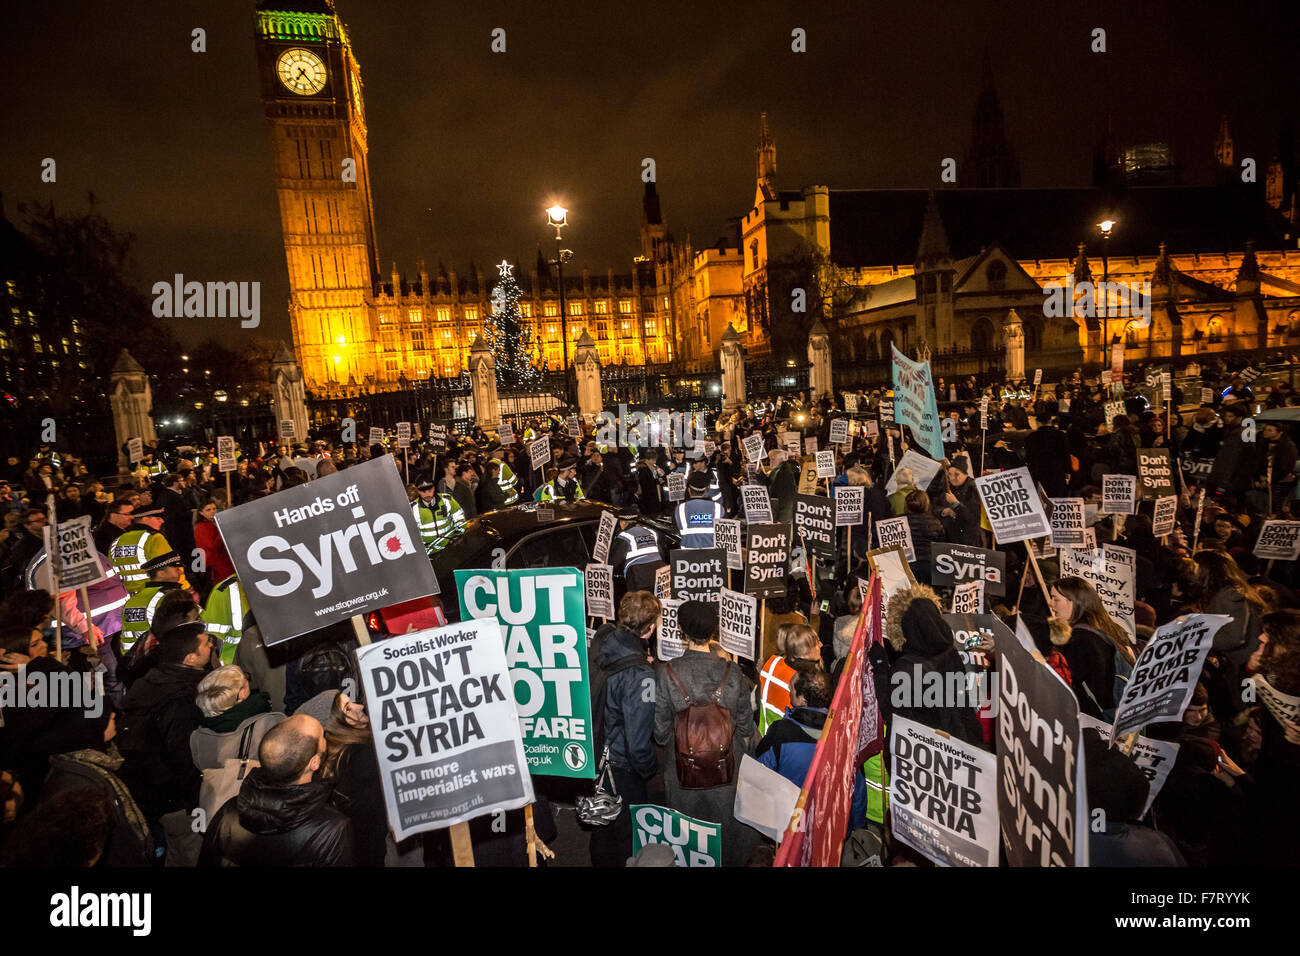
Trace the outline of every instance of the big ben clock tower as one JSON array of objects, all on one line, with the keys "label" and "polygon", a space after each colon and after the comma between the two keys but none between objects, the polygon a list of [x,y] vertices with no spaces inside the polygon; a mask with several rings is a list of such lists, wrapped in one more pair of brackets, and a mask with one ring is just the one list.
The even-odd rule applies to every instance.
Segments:
[{"label": "big ben clock tower", "polygon": [[295,352],[309,389],[348,381],[350,376],[360,381],[377,368],[378,346],[373,304],[378,268],[359,66],[352,53],[345,29],[330,0],[262,0],[256,13],[256,38],[265,112],[269,126],[290,287],[290,313]]}]

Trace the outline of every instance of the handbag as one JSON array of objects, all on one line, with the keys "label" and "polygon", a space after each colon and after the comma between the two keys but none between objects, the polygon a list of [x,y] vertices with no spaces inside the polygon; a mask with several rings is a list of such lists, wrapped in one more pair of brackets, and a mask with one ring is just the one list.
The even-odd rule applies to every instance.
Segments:
[{"label": "handbag", "polygon": [[258,760],[250,758],[251,744],[255,723],[251,722],[242,731],[237,758],[228,758],[220,768],[205,769],[203,773],[198,806],[203,810],[206,820],[210,821],[220,808],[233,797],[237,795],[249,770],[260,765]]},{"label": "handbag", "polygon": [[[624,801],[617,791],[609,764],[609,749],[607,745],[602,752],[599,772],[595,782],[595,791],[593,795],[580,797],[575,800],[575,806],[580,822],[590,826],[605,826],[613,822],[621,812]],[[607,780],[609,789],[604,789]]]}]

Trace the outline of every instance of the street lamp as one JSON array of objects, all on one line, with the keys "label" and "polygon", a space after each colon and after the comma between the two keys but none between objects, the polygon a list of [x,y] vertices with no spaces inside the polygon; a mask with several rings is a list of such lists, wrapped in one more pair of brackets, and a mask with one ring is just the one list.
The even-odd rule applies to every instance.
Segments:
[{"label": "street lamp", "polygon": [[1100,299],[1103,321],[1103,350],[1102,363],[1105,364],[1108,358],[1108,351],[1111,345],[1108,332],[1108,247],[1112,229],[1116,224],[1115,220],[1107,218],[1097,224],[1102,234],[1103,280]]},{"label": "street lamp", "polygon": [[561,321],[563,368],[566,404],[574,404],[570,386],[567,329],[567,311],[563,278],[563,264],[572,258],[572,251],[560,248],[563,227],[567,226],[567,209],[557,203],[546,210],[549,225],[555,228],[557,254],[555,260],[559,291],[559,305]]}]

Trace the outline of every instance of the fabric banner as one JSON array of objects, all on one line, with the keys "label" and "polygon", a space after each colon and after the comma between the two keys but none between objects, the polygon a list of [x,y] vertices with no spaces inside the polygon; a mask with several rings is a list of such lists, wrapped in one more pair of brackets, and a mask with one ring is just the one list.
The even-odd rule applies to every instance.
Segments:
[{"label": "fabric banner", "polygon": [[910,428],[918,445],[937,461],[945,458],[934,386],[929,361],[915,362],[909,359],[891,343],[895,414],[897,422]]},{"label": "fabric banner", "polygon": [[401,635],[357,648],[356,659],[363,684],[390,827],[399,841],[413,834],[446,827],[499,811],[518,809],[535,800],[515,702],[509,691],[502,629],[496,620],[479,620]]},{"label": "fabric banner", "polygon": [[270,646],[360,614],[437,593],[438,587],[398,472],[386,456],[217,513],[216,521],[266,645]]},{"label": "fabric banner", "polygon": [[1077,699],[1052,669],[1005,627],[995,629],[994,638],[998,685],[996,749],[998,768],[998,817],[1008,861],[1011,866],[1088,866],[1086,785],[1082,758]]},{"label": "fabric banner", "polygon": [[1118,738],[1152,723],[1180,720],[1190,702],[1215,633],[1233,619],[1225,615],[1194,614],[1181,617],[1158,628],[1141,650],[1116,710],[1113,735]]},{"label": "fabric banner", "polygon": [[989,867],[998,865],[998,833],[997,758],[992,754],[903,717],[894,716],[889,733],[891,753],[889,789],[889,807],[893,836],[939,866]]},{"label": "fabric banner", "polygon": [[876,698],[873,672],[866,659],[869,646],[882,640],[880,581],[872,580],[869,598],[864,602],[845,665],[831,702],[832,717],[817,744],[800,794],[801,804],[797,806],[778,848],[774,865],[778,867],[839,866],[848,825],[855,775],[864,761],[881,750],[883,744],[881,716]]},{"label": "fabric banner", "polygon": [[529,770],[532,774],[593,779],[596,772],[591,733],[591,707],[586,647],[583,575],[574,567],[503,571],[458,569],[454,573],[463,619],[497,619],[504,635],[506,661],[510,673]]},{"label": "fabric banner", "polygon": [[633,855],[649,844],[665,844],[672,847],[677,867],[722,867],[722,824],[697,819],[663,806],[646,804],[630,805],[633,827]]}]

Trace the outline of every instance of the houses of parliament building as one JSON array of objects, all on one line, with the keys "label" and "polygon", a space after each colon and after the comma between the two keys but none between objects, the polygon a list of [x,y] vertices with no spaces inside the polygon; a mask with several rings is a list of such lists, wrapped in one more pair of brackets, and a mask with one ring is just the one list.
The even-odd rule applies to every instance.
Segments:
[{"label": "houses of parliament building", "polygon": [[[1300,345],[1300,229],[1297,225],[1297,160],[1294,144],[1284,136],[1276,156],[1260,162],[1261,182],[1242,182],[1226,119],[1213,145],[1219,184],[1185,186],[1160,143],[1122,148],[1109,128],[1097,147],[1091,188],[1023,189],[986,54],[969,150],[957,163],[956,182],[936,189],[779,188],[775,139],[764,116],[760,119],[753,200],[714,245],[697,249],[669,234],[654,182],[644,184],[639,254],[627,269],[571,269],[564,274],[569,357],[586,329],[603,364],[662,364],[690,372],[714,369],[723,332],[734,326],[748,355],[781,365],[806,361],[807,332],[819,318],[831,332],[836,365],[887,362],[891,342],[906,350],[924,343],[936,353],[995,353],[1010,335],[1024,335],[1026,367],[1072,367],[1101,360],[1108,341],[1122,340],[1133,358]],[[389,390],[411,380],[460,377],[489,310],[494,276],[416,264],[412,277],[379,263],[369,172],[366,113],[360,69],[332,0],[263,0],[256,11],[256,42],[288,270],[293,347],[308,389],[322,396]],[[554,273],[540,256],[530,274],[520,275],[522,320],[530,324],[539,361],[556,370],[563,364],[559,291]],[[1112,319],[1079,308],[1062,317],[1044,309],[1047,289],[1064,284],[1075,290],[1103,278],[1148,290],[1148,314]],[[1103,219],[1118,223],[1107,236],[1097,230]]]}]

